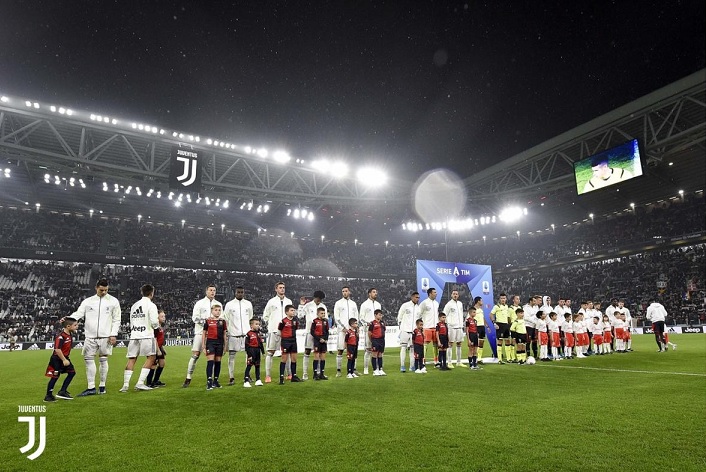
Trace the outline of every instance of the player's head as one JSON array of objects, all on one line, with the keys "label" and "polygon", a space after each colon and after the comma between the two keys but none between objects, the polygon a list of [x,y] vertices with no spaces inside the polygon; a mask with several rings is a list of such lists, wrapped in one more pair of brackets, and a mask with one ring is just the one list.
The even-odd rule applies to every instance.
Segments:
[{"label": "player's head", "polygon": [[569,298],[565,299],[565,303],[564,306],[570,309],[571,307],[571,299],[567,299]]},{"label": "player's head", "polygon": [[158,320],[160,324],[164,324],[166,321],[166,314],[164,310],[159,310],[158,313]]},{"label": "player's head", "polygon": [[347,286],[343,286],[341,290],[342,294],[342,298],[347,299],[350,297],[350,288]]},{"label": "player's head", "polygon": [[476,308],[474,306],[470,306],[468,309],[468,312],[470,317],[474,317],[476,312]]},{"label": "player's head", "polygon": [[432,287],[430,287],[427,291],[428,298],[435,300],[437,293],[436,289]]},{"label": "player's head", "polygon": [[476,306],[482,305],[482,297],[478,296],[476,296],[473,300],[473,306],[478,307]]},{"label": "player's head", "polygon": [[567,320],[567,321],[572,319],[573,318],[571,313],[569,312],[565,313],[564,316],[565,320]]},{"label": "player's head", "polygon": [[603,319],[604,322],[608,322],[609,320],[609,319],[608,315],[604,314],[602,319]]},{"label": "player's head", "polygon": [[533,297],[534,305],[537,306],[541,305],[542,297],[541,295],[534,295]]},{"label": "player's head", "polygon": [[285,283],[280,281],[275,284],[275,291],[276,293],[280,298],[284,298],[285,290]]},{"label": "player's head", "polygon": [[210,300],[214,300],[216,293],[216,289],[215,285],[211,284],[206,287],[205,293],[206,297]]},{"label": "player's head", "polygon": [[519,306],[520,304],[520,296],[518,295],[514,295],[512,298],[512,304],[515,306]]},{"label": "player's head", "polygon": [[591,168],[593,173],[593,177],[604,179],[610,176],[611,170],[610,170],[608,158],[604,156],[595,156],[591,161]]},{"label": "player's head", "polygon": [[522,308],[518,308],[516,311],[516,316],[520,319],[522,319],[524,316],[524,310]]},{"label": "player's head", "polygon": [[625,301],[621,299],[621,300],[618,301],[618,306],[619,308],[623,308],[625,305]]},{"label": "player's head", "polygon": [[211,304],[211,316],[216,318],[220,317],[222,311],[222,307],[221,303],[216,301]]},{"label": "player's head", "polygon": [[382,319],[383,313],[381,309],[376,309],[374,312],[375,319],[379,321]]},{"label": "player's head", "polygon": [[416,292],[416,291],[412,293],[410,298],[413,303],[416,304],[418,303],[420,296],[419,292]]},{"label": "player's head", "polygon": [[547,313],[544,311],[539,311],[538,314],[540,319],[545,320],[547,316]]},{"label": "player's head", "polygon": [[616,298],[612,298],[611,301],[611,305],[615,307],[618,305],[618,299]]},{"label": "player's head", "polygon": [[599,316],[594,316],[593,319],[594,324],[598,324],[600,320]]},{"label": "player's head", "polygon": [[78,323],[76,319],[70,317],[66,317],[63,322],[62,326],[66,331],[71,332],[76,331],[78,327]]},{"label": "player's head", "polygon": [[582,301],[581,303],[581,307],[585,309],[588,305],[588,301]]},{"label": "player's head", "polygon": [[141,293],[143,297],[145,297],[152,298],[153,294],[154,296],[155,287],[149,284],[146,284],[141,287]]},{"label": "player's head", "polygon": [[285,309],[285,314],[289,319],[293,318],[296,311],[295,307],[292,305],[286,305],[284,311]]},{"label": "player's head", "polygon": [[324,292],[320,290],[316,290],[313,295],[313,298],[316,303],[321,303],[322,300],[325,299],[325,294]]},{"label": "player's head", "polygon": [[320,307],[318,308],[317,309],[317,317],[321,319],[325,318],[326,316],[326,312],[325,308],[321,307]]},{"label": "player's head", "polygon": [[244,297],[244,287],[240,286],[237,286],[235,292],[235,298],[238,300],[242,300]]},{"label": "player's head", "polygon": [[257,318],[252,318],[249,323],[250,327],[253,331],[255,331],[259,330],[260,326],[260,320]]},{"label": "player's head", "polygon": [[368,289],[368,298],[374,301],[377,299],[378,293],[377,289],[373,287]]},{"label": "player's head", "polygon": [[455,301],[457,301],[459,298],[459,292],[457,290],[453,290],[451,293],[451,298]]},{"label": "player's head", "polygon": [[557,319],[557,313],[552,311],[549,315],[550,319],[555,320]]},{"label": "player's head", "polygon": [[589,300],[588,299],[587,304],[588,308],[591,309],[592,309],[594,305],[593,301]]},{"label": "player's head", "polygon": [[550,296],[547,296],[543,297],[543,304],[546,305],[550,305],[552,301],[551,297]]},{"label": "player's head", "polygon": [[499,304],[503,305],[507,303],[507,296],[505,293],[501,293],[499,296]]},{"label": "player's head", "polygon": [[107,279],[103,278],[100,278],[96,283],[96,295],[101,298],[107,294],[108,292],[109,285]]},{"label": "player's head", "polygon": [[418,329],[422,329],[423,327],[423,320],[421,319],[417,319],[415,322],[415,324]]},{"label": "player's head", "polygon": [[348,321],[349,326],[353,329],[356,329],[358,325],[358,320],[355,318],[350,318]]},{"label": "player's head", "polygon": [[565,306],[565,299],[561,297],[558,300],[558,305],[562,307]]},{"label": "player's head", "polygon": [[438,315],[438,318],[440,322],[445,322],[446,320],[446,314],[442,312],[441,311]]}]

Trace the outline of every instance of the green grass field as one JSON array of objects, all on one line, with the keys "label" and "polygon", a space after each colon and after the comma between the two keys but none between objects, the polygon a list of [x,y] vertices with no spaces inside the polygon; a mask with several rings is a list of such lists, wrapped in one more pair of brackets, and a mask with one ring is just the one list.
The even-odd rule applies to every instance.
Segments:
[{"label": "green grass field", "polygon": [[[18,423],[18,405],[42,405],[47,379],[42,376],[49,356],[47,350],[1,353],[0,470],[238,470],[251,471],[406,470],[426,469],[468,471],[472,470],[571,471],[606,470],[706,471],[706,335],[671,335],[679,349],[658,354],[652,336],[634,336],[635,352],[529,366],[488,364],[483,371],[460,369],[444,372],[431,369],[427,375],[400,374],[398,350],[385,356],[387,377],[333,378],[336,356],[328,356],[329,382],[309,382],[244,389],[240,385],[205,391],[205,360],[199,360],[192,387],[181,389],[190,348],[170,348],[163,379],[168,387],[149,392],[120,393],[125,350],[117,348],[111,360],[108,387],[110,394],[47,404],[47,446],[42,456],[31,462],[18,449],[27,443],[27,423]],[[85,388],[85,368],[78,351],[72,356],[78,372],[70,390],[75,395]],[[236,361],[238,378],[242,376],[242,357]]]}]

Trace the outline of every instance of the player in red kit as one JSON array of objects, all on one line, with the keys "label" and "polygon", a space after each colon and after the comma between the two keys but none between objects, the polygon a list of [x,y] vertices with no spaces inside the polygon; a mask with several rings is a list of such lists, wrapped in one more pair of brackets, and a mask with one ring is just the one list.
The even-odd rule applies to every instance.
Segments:
[{"label": "player in red kit", "polygon": [[439,320],[435,328],[439,354],[438,359],[440,366],[440,370],[449,370],[447,362],[447,351],[449,344],[449,333],[448,326],[446,322],[446,314],[442,312],[438,316]]},{"label": "player in red kit", "polygon": [[476,313],[476,307],[470,306],[468,311],[469,315],[465,322],[468,341],[468,356],[469,368],[472,370],[479,370],[483,368],[478,366],[479,328],[477,324]]},{"label": "player in red kit", "polygon": [[260,366],[261,354],[265,354],[265,349],[260,332],[260,320],[253,318],[249,321],[250,329],[246,334],[245,339],[245,348],[247,359],[247,365],[244,376],[244,387],[250,389],[251,385],[250,371],[253,366],[255,366],[256,386],[263,386],[260,376]]},{"label": "player in red kit", "polygon": [[218,301],[213,301],[211,305],[211,316],[204,322],[203,329],[203,351],[206,355],[208,360],[207,365],[207,390],[211,390],[214,388],[222,388],[218,381],[221,365],[221,360],[226,343],[227,329],[227,325],[225,320],[221,319],[222,305]]},{"label": "player in red kit", "polygon": [[158,319],[160,326],[154,330],[154,335],[157,347],[155,362],[151,369],[151,370],[146,379],[146,384],[152,388],[165,387],[165,383],[161,382],[160,377],[165,365],[165,360],[166,352],[164,348],[165,341],[164,328],[166,317],[164,310],[160,310],[158,313]]},{"label": "player in red kit", "polygon": [[291,382],[301,382],[302,380],[296,375],[297,351],[296,331],[299,327],[299,322],[295,317],[296,310],[292,304],[285,307],[285,317],[280,322],[278,326],[281,339],[281,353],[282,351],[280,366],[280,385],[284,385],[284,377],[287,360],[290,360],[292,377]]},{"label": "player in red kit", "polygon": [[383,355],[385,347],[385,332],[386,328],[382,320],[382,310],[377,308],[374,312],[375,319],[369,324],[368,331],[368,336],[371,342],[372,350],[372,364],[374,372],[373,373],[374,376],[387,376],[383,369]]},{"label": "player in red kit", "polygon": [[422,318],[416,320],[416,327],[412,334],[412,340],[415,363],[414,365],[415,369],[415,374],[423,374],[428,373],[425,366],[424,351],[425,340],[424,333],[424,324]]},{"label": "player in red kit", "polygon": [[311,324],[310,333],[313,339],[314,361],[314,380],[329,380],[324,372],[328,342],[329,330],[329,325],[326,316],[326,309],[320,306],[317,310],[317,318],[313,320]]},{"label": "player in red kit", "polygon": [[345,335],[345,340],[347,352],[347,377],[348,379],[360,377],[355,372],[355,363],[357,358],[358,348],[358,322],[356,318],[350,318],[348,324],[350,328],[347,331]]},{"label": "player in red kit", "polygon": [[[62,323],[63,329],[56,337],[54,341],[54,351],[50,359],[49,364],[46,370],[45,376],[50,377],[46,395],[44,399],[45,402],[54,402],[58,398],[66,400],[72,400],[73,398],[67,390],[70,383],[75,375],[75,370],[69,358],[72,346],[72,340],[71,333],[77,330],[78,324],[74,318],[66,317]],[[54,398],[53,391],[54,387],[61,373],[66,373],[67,375],[58,394]]]}]

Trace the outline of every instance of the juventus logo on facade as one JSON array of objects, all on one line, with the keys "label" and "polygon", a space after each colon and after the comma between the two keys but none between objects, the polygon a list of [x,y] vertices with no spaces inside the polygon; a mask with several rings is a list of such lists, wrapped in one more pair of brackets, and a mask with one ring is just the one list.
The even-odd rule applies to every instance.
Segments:
[{"label": "juventus logo on facade", "polygon": [[170,167],[170,188],[183,191],[196,192],[200,192],[201,188],[201,168],[199,165],[199,152],[188,146],[174,146],[172,149]]},{"label": "juventus logo on facade", "polygon": [[[28,443],[19,449],[22,454],[24,454],[31,450],[35,445],[36,441],[35,428],[37,417],[31,416],[18,416],[18,422],[25,422],[29,424],[28,439]],[[39,416],[39,443],[37,449],[31,454],[26,457],[32,461],[42,455],[46,445],[46,416]]]}]

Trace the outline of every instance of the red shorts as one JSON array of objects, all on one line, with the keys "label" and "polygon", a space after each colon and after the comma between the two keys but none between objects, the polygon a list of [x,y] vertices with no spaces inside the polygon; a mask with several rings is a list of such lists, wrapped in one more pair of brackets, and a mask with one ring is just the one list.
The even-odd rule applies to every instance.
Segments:
[{"label": "red shorts", "polygon": [[425,328],[424,333],[425,343],[436,342],[436,331],[433,327],[429,329]]},{"label": "red shorts", "polygon": [[[626,341],[631,339],[631,333],[630,329],[626,329],[624,330],[624,334],[622,337],[623,340]],[[617,339],[617,335],[616,333],[616,337]]]},{"label": "red shorts", "polygon": [[545,332],[539,332],[539,341],[541,346],[545,346],[548,345],[548,334]]},{"label": "red shorts", "polygon": [[552,332],[552,347],[556,347],[559,348],[561,344],[560,335],[560,333],[556,332]]},{"label": "red shorts", "polygon": [[598,334],[594,334],[593,337],[593,341],[595,345],[598,345],[603,344],[603,336]]},{"label": "red shorts", "polygon": [[603,338],[604,341],[602,342],[610,344],[612,341],[612,335],[610,331],[604,331]]},{"label": "red shorts", "polygon": [[565,333],[565,346],[568,347],[574,347],[575,343],[575,339],[573,333]]},{"label": "red shorts", "polygon": [[589,338],[587,333],[578,333],[577,336],[577,344],[580,346],[585,346],[589,345]]},{"label": "red shorts", "polygon": [[625,330],[622,328],[615,328],[615,335],[616,339],[624,339],[625,335]]}]

